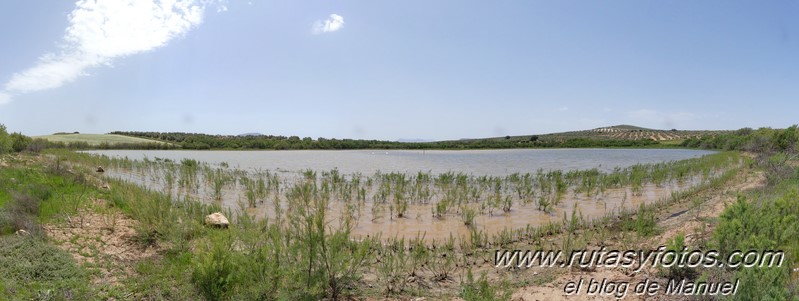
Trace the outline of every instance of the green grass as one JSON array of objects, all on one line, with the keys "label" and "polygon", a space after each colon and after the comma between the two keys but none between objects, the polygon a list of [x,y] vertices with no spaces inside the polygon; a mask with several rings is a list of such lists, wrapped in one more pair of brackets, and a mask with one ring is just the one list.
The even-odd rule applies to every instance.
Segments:
[{"label": "green grass", "polygon": [[686,140],[681,138],[679,139],[670,140],[664,141],[660,141],[661,146],[662,145],[675,146],[680,146]]},{"label": "green grass", "polygon": [[35,136],[32,138],[41,138],[53,142],[61,142],[65,143],[78,142],[84,142],[94,146],[99,145],[104,143],[109,144],[118,144],[122,143],[131,144],[154,143],[166,143],[160,141],[134,137],[112,134],[61,134],[57,135],[51,135]]},{"label": "green grass", "polygon": [[73,213],[82,206],[85,199],[93,195],[95,190],[89,187],[86,179],[82,173],[69,172],[64,165],[59,167],[35,165],[24,168],[9,168],[0,170],[0,209],[11,209],[6,207],[14,201],[15,197],[19,199],[33,199],[37,201],[35,212],[30,212],[37,221],[44,223],[51,221],[56,215],[67,213]]}]

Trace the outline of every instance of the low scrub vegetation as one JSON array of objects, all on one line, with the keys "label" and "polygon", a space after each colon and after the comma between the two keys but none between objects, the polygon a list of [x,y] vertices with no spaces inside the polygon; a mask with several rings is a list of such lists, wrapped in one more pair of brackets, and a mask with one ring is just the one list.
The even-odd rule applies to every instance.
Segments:
[{"label": "low scrub vegetation", "polygon": [[93,291],[89,286],[88,272],[76,264],[71,255],[50,244],[43,238],[36,236],[5,235],[0,238],[0,294],[7,300],[82,300],[93,299],[94,295]]},{"label": "low scrub vegetation", "polygon": [[740,291],[734,296],[734,300],[795,300],[799,292],[799,281],[790,274],[799,261],[799,242],[796,238],[799,232],[799,177],[795,174],[790,178],[780,182],[770,189],[747,196],[740,195],[735,203],[728,207],[720,217],[719,223],[711,242],[711,247],[718,249],[724,257],[736,250],[783,250],[787,256],[781,266],[741,268],[726,269],[719,275],[710,274],[705,277],[720,277],[728,279],[740,279],[741,283]]}]

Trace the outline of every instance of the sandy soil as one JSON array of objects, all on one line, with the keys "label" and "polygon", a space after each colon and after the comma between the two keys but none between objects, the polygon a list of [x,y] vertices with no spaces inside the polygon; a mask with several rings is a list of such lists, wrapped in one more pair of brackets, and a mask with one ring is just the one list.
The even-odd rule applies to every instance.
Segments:
[{"label": "sandy soil", "polygon": [[[745,175],[739,175],[735,184],[722,191],[714,191],[700,195],[706,199],[699,208],[693,208],[690,201],[673,205],[660,215],[659,227],[663,230],[661,234],[645,240],[641,244],[641,249],[650,249],[663,245],[668,241],[681,233],[685,235],[685,245],[690,246],[695,245],[696,240],[708,239],[713,230],[714,225],[705,221],[713,217],[717,217],[721,214],[728,204],[734,201],[738,192],[764,186],[766,177],[761,173]],[[609,269],[599,268],[591,272],[577,272],[571,271],[562,275],[552,282],[543,286],[527,286],[520,289],[515,292],[512,299],[521,301],[546,300],[617,300],[612,296],[603,297],[582,295],[567,296],[563,290],[566,283],[572,281],[577,281],[581,278],[588,280],[589,278],[628,282],[631,286],[647,279],[659,282],[662,286],[666,284],[666,280],[659,276],[657,270],[653,268],[645,269],[638,273],[628,273],[620,269]],[[675,297],[659,294],[645,298],[632,294],[632,287],[628,292],[623,300],[681,300]],[[621,250],[621,246],[611,246],[615,247]]]}]

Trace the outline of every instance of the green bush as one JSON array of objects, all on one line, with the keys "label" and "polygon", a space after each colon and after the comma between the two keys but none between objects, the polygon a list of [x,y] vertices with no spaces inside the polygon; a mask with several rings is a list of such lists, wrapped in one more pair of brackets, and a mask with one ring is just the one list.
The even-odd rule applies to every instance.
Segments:
[{"label": "green bush", "polygon": [[[766,196],[749,201],[743,196],[739,196],[736,202],[726,209],[720,217],[719,225],[713,235],[716,246],[724,258],[731,252],[735,250],[755,250],[759,251],[768,250],[784,250],[786,259],[781,267],[765,267],[741,268],[730,270],[734,278],[740,279],[739,292],[734,296],[734,300],[797,300],[796,283],[791,284],[790,269],[799,259],[799,242],[796,238],[799,234],[799,195],[795,188],[785,188],[789,186],[795,187],[797,183],[796,179],[781,182],[782,187],[777,187],[777,191],[789,191],[777,196]],[[793,291],[789,288],[793,286]]]},{"label": "green bush", "polygon": [[12,148],[14,152],[20,152],[27,149],[30,144],[33,141],[30,137],[23,135],[19,133],[12,133],[10,136]]},{"label": "green bush", "polygon": [[621,228],[625,231],[633,231],[639,234],[640,236],[645,237],[651,236],[657,234],[659,230],[655,216],[654,210],[645,206],[644,204],[641,204],[635,218],[633,219],[622,217]]},{"label": "green bush", "polygon": [[0,280],[0,294],[4,300],[32,300],[36,299],[59,300],[86,300],[92,298],[92,292],[88,286],[89,280],[86,272],[77,265],[69,254],[49,244],[45,240],[32,236],[23,236],[9,235],[0,237]]},{"label": "green bush", "polygon": [[212,241],[210,249],[199,255],[198,262],[194,265],[193,280],[199,290],[207,300],[224,300],[235,283],[235,277],[236,267],[233,259],[231,243],[227,241]]},{"label": "green bush", "polygon": [[[670,279],[675,279],[679,280],[684,279],[694,279],[696,275],[696,269],[685,266],[687,267],[680,267],[679,264],[675,264],[667,269],[667,277]],[[667,241],[667,250],[672,251],[676,253],[682,252],[683,248],[686,247],[685,242],[685,238],[684,234],[680,233]]]},{"label": "green bush", "polygon": [[6,127],[2,124],[0,124],[0,154],[7,153],[11,152],[13,149],[12,145],[13,145],[11,138],[6,130]]},{"label": "green bush", "polygon": [[485,272],[482,273],[480,278],[475,282],[471,268],[467,272],[467,278],[465,283],[463,283],[460,297],[467,301],[483,301],[506,300],[510,300],[511,298],[512,291],[507,283],[503,283],[500,287],[494,287],[489,283]]}]

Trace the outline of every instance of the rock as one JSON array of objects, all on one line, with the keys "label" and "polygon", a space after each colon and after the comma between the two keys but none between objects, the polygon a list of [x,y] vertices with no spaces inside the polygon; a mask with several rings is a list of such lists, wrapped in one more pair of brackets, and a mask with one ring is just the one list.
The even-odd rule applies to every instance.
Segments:
[{"label": "rock", "polygon": [[103,183],[100,188],[108,190],[110,190],[110,185],[107,183]]},{"label": "rock", "polygon": [[15,232],[15,234],[19,236],[29,236],[30,234],[31,233],[23,229],[21,229]]},{"label": "rock", "polygon": [[98,166],[96,170],[96,172],[101,173],[105,172],[104,171],[103,167],[102,166]]},{"label": "rock", "polygon": [[229,224],[229,222],[227,218],[220,212],[216,212],[205,217],[205,223],[206,225],[218,227],[223,228],[228,228]]}]

